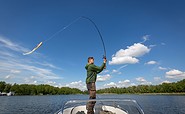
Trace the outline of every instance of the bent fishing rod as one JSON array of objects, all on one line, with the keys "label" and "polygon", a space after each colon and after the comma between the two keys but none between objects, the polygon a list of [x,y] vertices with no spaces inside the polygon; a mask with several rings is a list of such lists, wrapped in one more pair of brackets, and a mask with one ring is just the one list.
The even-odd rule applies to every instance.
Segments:
[{"label": "bent fishing rod", "polygon": [[53,34],[48,38],[45,40],[41,42],[33,49],[29,52],[25,53],[22,54],[24,55],[28,55],[32,53],[36,50],[44,43],[52,39],[58,34],[62,32],[66,29],[68,28],[75,23],[81,19],[85,19],[92,23],[93,24],[95,28],[98,33],[101,40],[104,52],[103,58],[106,59],[106,50],[104,41],[102,35],[95,22],[91,19],[87,17],[83,16],[77,18],[71,22],[66,26],[59,30]]}]

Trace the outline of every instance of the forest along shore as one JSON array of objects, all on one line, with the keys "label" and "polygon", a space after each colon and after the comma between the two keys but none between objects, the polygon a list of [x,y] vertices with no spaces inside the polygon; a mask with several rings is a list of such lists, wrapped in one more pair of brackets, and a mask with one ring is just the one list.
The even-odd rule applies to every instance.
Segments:
[{"label": "forest along shore", "polygon": [[[165,83],[157,85],[142,85],[126,87],[118,88],[119,87],[114,87],[97,90],[97,94],[142,94],[151,95],[149,94],[156,95],[185,95],[185,79],[182,80],[177,82],[169,83]],[[79,89],[75,88],[64,87],[58,88],[60,87],[53,87],[55,86],[40,84],[42,85],[26,84],[9,84],[5,82],[0,81],[0,93],[12,93],[15,95],[60,95],[79,94],[85,94],[89,93],[87,91],[83,91]]]}]

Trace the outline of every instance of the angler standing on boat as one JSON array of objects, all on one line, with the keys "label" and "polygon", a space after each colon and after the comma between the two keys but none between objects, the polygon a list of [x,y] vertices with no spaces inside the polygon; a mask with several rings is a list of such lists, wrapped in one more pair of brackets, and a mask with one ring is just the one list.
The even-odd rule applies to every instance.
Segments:
[{"label": "angler standing on boat", "polygon": [[[103,63],[100,67],[95,65],[94,64],[94,59],[93,57],[89,57],[88,59],[88,63],[85,67],[87,71],[87,73],[86,82],[89,95],[89,99],[96,99],[96,87],[95,83],[97,78],[97,74],[101,72],[102,72],[106,65],[107,60],[106,59],[105,57]],[[87,114],[94,114],[94,111],[93,110],[96,102],[95,101],[91,101],[90,103],[89,101],[86,107],[87,109]]]}]

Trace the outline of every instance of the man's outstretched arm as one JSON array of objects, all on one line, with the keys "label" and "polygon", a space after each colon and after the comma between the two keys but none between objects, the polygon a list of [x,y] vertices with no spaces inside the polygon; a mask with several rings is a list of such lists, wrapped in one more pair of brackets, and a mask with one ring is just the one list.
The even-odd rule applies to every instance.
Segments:
[{"label": "man's outstretched arm", "polygon": [[99,73],[104,69],[106,65],[106,61],[107,61],[105,58],[103,64],[99,67],[100,66],[93,65],[91,66],[91,70],[96,71],[98,73]]}]

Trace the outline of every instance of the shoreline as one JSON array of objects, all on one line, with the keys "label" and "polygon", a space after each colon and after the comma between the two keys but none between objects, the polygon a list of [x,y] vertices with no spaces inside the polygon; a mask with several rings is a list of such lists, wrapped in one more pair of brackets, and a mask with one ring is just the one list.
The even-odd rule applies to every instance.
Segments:
[{"label": "shoreline", "polygon": [[185,95],[185,92],[181,93],[126,93],[120,94],[112,93],[108,93],[96,94],[99,95],[125,95],[123,94],[128,95]]},{"label": "shoreline", "polygon": [[[181,92],[183,93],[124,93],[120,94],[114,93],[97,93],[97,95],[185,95],[185,92]],[[17,95],[13,94],[15,95],[9,95],[12,96],[56,96],[51,94],[42,95],[44,94],[36,95]],[[58,95],[89,95],[87,94],[55,94]],[[1,96],[9,96],[7,95],[0,95]]]},{"label": "shoreline", "polygon": [[141,93],[144,95],[185,95],[185,93]]}]

